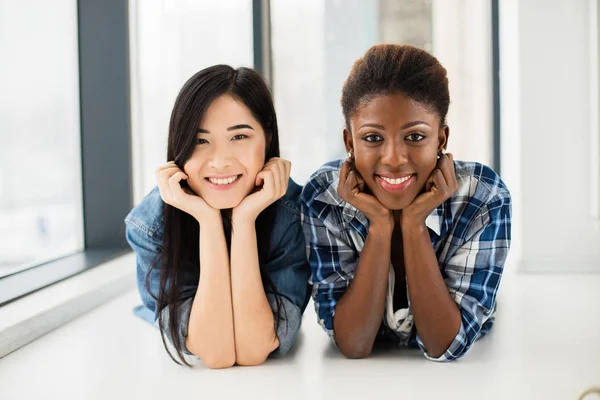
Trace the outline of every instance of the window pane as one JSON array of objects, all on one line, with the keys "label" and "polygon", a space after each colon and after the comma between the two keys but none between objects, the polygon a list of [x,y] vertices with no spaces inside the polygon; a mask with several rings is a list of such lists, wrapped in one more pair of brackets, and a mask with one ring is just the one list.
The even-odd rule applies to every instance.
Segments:
[{"label": "window pane", "polygon": [[130,32],[132,96],[132,114],[134,181],[134,200],[137,204],[156,184],[154,172],[157,167],[165,162],[169,118],[177,94],[187,79],[200,70],[214,64],[228,64],[234,67],[253,65],[252,0],[216,0],[212,1],[182,0],[130,0]]},{"label": "window pane", "polygon": [[3,60],[0,65],[0,275],[1,276],[83,249],[78,70],[76,0],[47,1],[43,0],[5,0],[0,3],[0,52]]},{"label": "window pane", "polygon": [[449,149],[458,158],[491,163],[492,114],[491,91],[491,18],[488,1],[468,0],[290,0],[271,2],[273,73],[273,88],[281,135],[282,155],[293,162],[292,177],[302,184],[324,162],[345,156],[342,135],[344,124],[340,102],[343,84],[353,64],[369,47],[378,43],[404,43],[423,48],[437,56],[449,72],[451,103],[448,119],[451,130]]}]

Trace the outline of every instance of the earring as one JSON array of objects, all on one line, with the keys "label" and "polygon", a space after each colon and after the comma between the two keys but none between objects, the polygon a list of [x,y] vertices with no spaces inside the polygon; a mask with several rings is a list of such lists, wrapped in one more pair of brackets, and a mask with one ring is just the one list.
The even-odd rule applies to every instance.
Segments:
[{"label": "earring", "polygon": [[437,159],[439,159],[445,154],[445,150],[443,149],[442,149],[438,152],[437,157]]},{"label": "earring", "polygon": [[352,158],[353,156],[353,151],[351,150],[349,151],[348,151],[346,155],[347,157],[348,158]]}]

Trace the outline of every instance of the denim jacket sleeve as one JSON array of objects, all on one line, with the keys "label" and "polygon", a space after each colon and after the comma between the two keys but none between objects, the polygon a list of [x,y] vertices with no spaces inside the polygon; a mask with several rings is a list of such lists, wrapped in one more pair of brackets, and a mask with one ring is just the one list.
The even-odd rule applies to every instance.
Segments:
[{"label": "denim jacket sleeve", "polygon": [[[156,187],[142,202],[129,213],[125,220],[126,226],[126,239],[136,255],[136,269],[137,285],[143,306],[135,309],[137,315],[158,327],[158,317],[165,323],[169,320],[169,309],[158,310],[157,300],[160,282],[160,265],[153,266],[160,261],[160,256],[162,251],[163,225],[162,213],[164,204]],[[197,267],[191,265],[184,269],[190,272],[185,275],[185,280],[181,298],[177,308],[179,325],[176,332],[183,344],[183,354],[192,355],[185,347],[185,342],[192,303],[197,287]],[[173,338],[169,329],[165,329],[165,335],[168,342],[173,344]]]},{"label": "denim jacket sleeve", "polygon": [[[310,275],[310,269],[306,256],[304,235],[302,230],[300,206],[299,200],[301,188],[290,179],[289,187],[285,196],[277,202],[278,207],[271,242],[271,255],[267,265],[271,280],[281,296],[282,310],[281,314],[282,318],[278,325],[277,334],[280,344],[279,348],[272,353],[273,356],[283,356],[289,351],[293,344],[300,328],[302,315],[307,305],[310,295],[310,287],[308,283]],[[273,293],[267,292],[267,296],[273,312],[277,316],[277,303]]]}]

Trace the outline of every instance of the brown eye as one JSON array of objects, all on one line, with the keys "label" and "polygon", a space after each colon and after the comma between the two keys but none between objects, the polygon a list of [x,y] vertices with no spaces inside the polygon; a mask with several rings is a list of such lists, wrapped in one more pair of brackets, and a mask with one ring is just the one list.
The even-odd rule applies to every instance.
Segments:
[{"label": "brown eye", "polygon": [[383,141],[383,139],[380,135],[376,134],[369,134],[363,137],[364,142],[365,141],[371,143]]},{"label": "brown eye", "polygon": [[425,136],[421,134],[417,133],[412,133],[406,137],[407,140],[417,142],[422,140],[425,139]]},{"label": "brown eye", "polygon": [[248,136],[243,134],[237,134],[239,135],[235,135],[231,140],[240,140],[246,138],[248,138]]},{"label": "brown eye", "polygon": [[196,141],[196,143],[197,145],[209,143],[206,139],[201,138],[197,138]]}]

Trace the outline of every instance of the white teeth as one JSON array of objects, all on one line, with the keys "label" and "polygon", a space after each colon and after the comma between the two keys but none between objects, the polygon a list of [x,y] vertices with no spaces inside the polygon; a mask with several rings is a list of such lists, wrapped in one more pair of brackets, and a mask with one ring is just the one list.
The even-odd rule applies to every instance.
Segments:
[{"label": "white teeth", "polygon": [[388,183],[394,185],[398,185],[408,180],[413,176],[411,175],[407,176],[406,177],[393,179],[381,176],[381,180],[382,179]]},{"label": "white teeth", "polygon": [[230,184],[237,180],[239,176],[235,176],[224,179],[214,178],[208,178],[209,181],[214,184],[219,185],[225,185]]}]

